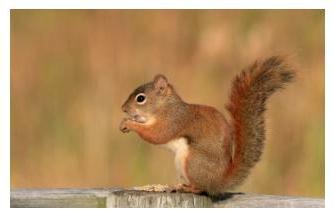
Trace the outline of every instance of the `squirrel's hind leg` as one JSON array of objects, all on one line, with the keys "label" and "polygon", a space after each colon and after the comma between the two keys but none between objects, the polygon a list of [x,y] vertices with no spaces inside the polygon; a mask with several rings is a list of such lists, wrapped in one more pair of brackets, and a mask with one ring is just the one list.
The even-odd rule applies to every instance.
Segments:
[{"label": "squirrel's hind leg", "polygon": [[173,192],[190,193],[199,194],[204,192],[204,191],[197,188],[193,185],[185,184],[178,184],[175,186],[173,186],[168,189],[167,192]]}]

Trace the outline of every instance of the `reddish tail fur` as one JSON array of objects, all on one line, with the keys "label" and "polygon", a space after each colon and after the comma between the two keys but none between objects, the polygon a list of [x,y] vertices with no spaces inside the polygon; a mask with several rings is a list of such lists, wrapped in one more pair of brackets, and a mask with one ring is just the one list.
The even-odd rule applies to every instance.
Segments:
[{"label": "reddish tail fur", "polygon": [[236,77],[233,83],[229,103],[226,107],[230,114],[232,119],[231,124],[233,128],[234,146],[234,153],[233,160],[226,170],[224,177],[228,187],[232,187],[242,182],[247,176],[250,170],[259,160],[262,153],[265,138],[264,119],[265,103],[269,96],[289,82],[294,78],[295,72],[285,64],[281,57],[275,56],[260,62],[256,62],[248,68],[242,71],[240,75]]}]

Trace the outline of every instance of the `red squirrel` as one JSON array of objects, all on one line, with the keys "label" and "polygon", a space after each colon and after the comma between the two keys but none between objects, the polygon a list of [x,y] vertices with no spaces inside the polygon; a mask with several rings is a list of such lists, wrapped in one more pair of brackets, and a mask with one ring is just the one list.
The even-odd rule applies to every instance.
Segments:
[{"label": "red squirrel", "polygon": [[120,130],[125,133],[133,130],[143,139],[150,143],[158,145],[164,144],[175,153],[175,163],[181,183],[174,188],[174,190],[196,193],[206,192],[211,195],[217,195],[242,183],[249,173],[251,168],[259,161],[263,149],[265,136],[264,119],[265,103],[269,96],[295,78],[295,72],[284,61],[282,57],[274,56],[262,61],[257,61],[243,71],[234,79],[228,103],[226,107],[230,117],[230,121],[226,120],[222,113],[212,107],[204,105],[191,104],[184,102],[164,75],[156,75],[153,81],[140,86],[131,93],[126,102],[122,105],[122,109],[130,117],[123,119],[120,125]]}]

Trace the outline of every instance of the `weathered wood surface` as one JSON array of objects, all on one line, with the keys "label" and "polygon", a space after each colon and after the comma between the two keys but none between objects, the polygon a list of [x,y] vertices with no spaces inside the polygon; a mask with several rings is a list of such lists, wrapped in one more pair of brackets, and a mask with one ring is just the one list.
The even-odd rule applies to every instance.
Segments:
[{"label": "weathered wood surface", "polygon": [[248,193],[226,193],[224,197],[217,200],[213,202],[213,207],[228,208],[244,208],[248,207],[255,208],[297,208],[321,208],[325,207],[324,199],[316,198],[299,197],[291,196],[268,195],[264,195]]},{"label": "weathered wood surface", "polygon": [[11,191],[10,206],[13,207],[106,207],[106,199],[110,192],[119,190],[117,189],[16,189]]},{"label": "weathered wood surface", "polygon": [[186,193],[177,193],[151,192],[136,190],[128,190],[116,188],[110,189],[12,189],[10,203],[12,207],[134,207],[138,208],[145,207],[182,207],[186,208],[199,207],[324,207],[324,199],[286,196],[263,195],[246,193],[226,193],[218,198],[214,198],[203,195],[197,195]]}]

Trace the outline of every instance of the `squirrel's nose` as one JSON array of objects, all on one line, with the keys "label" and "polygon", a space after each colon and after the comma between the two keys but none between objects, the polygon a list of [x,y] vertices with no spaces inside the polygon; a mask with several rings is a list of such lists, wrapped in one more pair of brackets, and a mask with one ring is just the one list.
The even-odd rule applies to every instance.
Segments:
[{"label": "squirrel's nose", "polygon": [[122,110],[123,112],[127,112],[127,107],[124,105],[122,105]]}]

